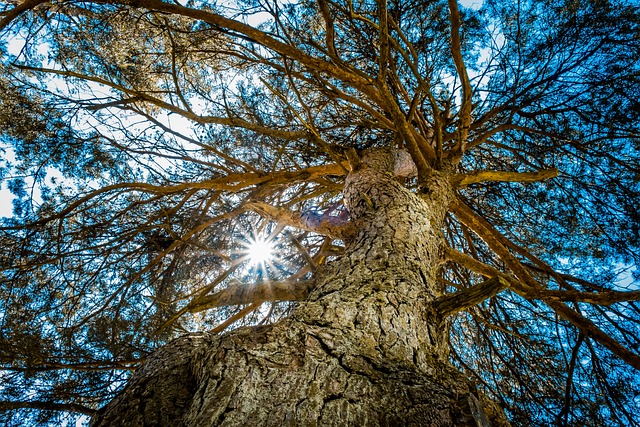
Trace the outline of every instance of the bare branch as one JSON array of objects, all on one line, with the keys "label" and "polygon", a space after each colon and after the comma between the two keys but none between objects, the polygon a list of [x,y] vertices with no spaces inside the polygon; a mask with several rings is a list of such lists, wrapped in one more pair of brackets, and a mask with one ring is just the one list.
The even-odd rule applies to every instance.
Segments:
[{"label": "bare branch", "polygon": [[571,358],[569,363],[568,372],[565,389],[564,404],[560,412],[556,415],[556,419],[559,425],[567,425],[567,418],[570,411],[571,398],[571,394],[573,386],[573,378],[576,366],[576,362],[578,358],[579,350],[584,340],[585,336],[581,333],[580,333],[573,348]]},{"label": "bare branch", "polygon": [[95,414],[96,410],[76,403],[59,403],[47,401],[0,401],[0,412],[9,411],[19,409],[33,409],[51,411],[62,411],[80,413],[88,415],[92,415]]},{"label": "bare branch", "polygon": [[424,177],[428,175],[431,170],[431,168],[424,154],[428,154],[428,160],[435,160],[435,153],[431,147],[427,144],[420,144],[416,138],[417,133],[414,128],[410,126],[406,119],[406,115],[401,109],[396,100],[391,93],[387,85],[379,82],[380,90],[382,98],[385,102],[390,111],[392,117],[397,131],[404,140],[407,148],[417,166],[419,172],[419,176]]},{"label": "bare branch", "polygon": [[521,173],[517,172],[501,171],[480,171],[457,175],[453,177],[452,184],[457,187],[463,187],[471,184],[490,181],[505,182],[536,182],[558,177],[558,169],[554,167],[553,168],[545,169],[534,172],[525,172]]},{"label": "bare branch", "polygon": [[229,326],[239,320],[243,318],[260,307],[261,303],[257,302],[250,305],[244,308],[235,314],[218,325],[213,329],[211,331],[212,334],[216,334],[221,332],[225,330]]},{"label": "bare branch", "polygon": [[101,104],[93,104],[86,107],[87,110],[92,111],[96,111],[102,109],[121,106],[137,102],[143,100],[139,97],[135,97],[116,100],[109,102]]},{"label": "bare branch", "polygon": [[0,369],[8,371],[28,372],[47,371],[62,370],[85,371],[102,371],[125,370],[136,370],[141,360],[139,359],[137,360],[126,360],[104,361],[81,363],[41,363],[26,367],[22,366],[1,366]]}]

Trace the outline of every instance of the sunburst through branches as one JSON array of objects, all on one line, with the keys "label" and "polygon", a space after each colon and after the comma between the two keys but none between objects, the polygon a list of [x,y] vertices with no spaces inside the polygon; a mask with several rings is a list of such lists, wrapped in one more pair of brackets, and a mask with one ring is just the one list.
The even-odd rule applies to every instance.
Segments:
[{"label": "sunburst through branches", "polygon": [[253,277],[252,281],[259,280],[272,280],[277,273],[282,267],[281,265],[282,261],[278,255],[278,235],[280,230],[269,233],[262,229],[253,229],[252,231],[245,234],[238,240],[239,248],[235,252],[240,258],[240,262],[245,265],[243,275],[248,275]]},{"label": "sunburst through branches", "polygon": [[246,255],[248,258],[250,264],[254,266],[265,265],[271,262],[274,256],[274,247],[272,242],[263,237],[257,237],[254,239],[249,239],[246,248]]}]

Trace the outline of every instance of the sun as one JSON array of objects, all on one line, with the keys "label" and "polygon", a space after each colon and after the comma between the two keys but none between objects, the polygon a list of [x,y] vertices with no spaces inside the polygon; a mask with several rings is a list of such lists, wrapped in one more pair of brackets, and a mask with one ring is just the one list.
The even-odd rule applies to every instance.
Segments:
[{"label": "sun", "polygon": [[257,238],[249,241],[246,250],[248,259],[252,265],[263,265],[269,263],[273,258],[274,254],[274,250],[273,246],[271,242],[265,239],[261,238]]}]

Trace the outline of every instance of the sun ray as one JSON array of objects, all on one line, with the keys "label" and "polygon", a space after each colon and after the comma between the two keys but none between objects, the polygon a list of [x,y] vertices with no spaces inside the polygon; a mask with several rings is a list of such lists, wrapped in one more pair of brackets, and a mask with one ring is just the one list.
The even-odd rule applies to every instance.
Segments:
[{"label": "sun ray", "polygon": [[260,238],[259,237],[253,240],[250,240],[246,250],[249,260],[252,265],[264,265],[271,261],[274,255],[274,251],[273,244],[269,240]]}]

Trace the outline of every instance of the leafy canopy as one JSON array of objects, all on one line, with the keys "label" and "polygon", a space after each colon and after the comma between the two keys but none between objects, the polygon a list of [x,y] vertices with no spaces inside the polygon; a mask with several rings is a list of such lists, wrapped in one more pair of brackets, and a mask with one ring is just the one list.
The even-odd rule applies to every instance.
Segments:
[{"label": "leafy canopy", "polygon": [[[640,315],[638,299],[640,156],[640,10],[635,2],[595,0],[461,2],[433,0],[204,1],[110,0],[53,2],[28,0],[4,3],[1,14],[0,135],[2,188],[13,193],[13,216],[1,219],[0,290],[0,417],[7,424],[59,422],[92,412],[116,393],[134,367],[155,348],[181,332],[278,321],[308,290],[316,267],[341,254],[350,225],[339,195],[352,151],[377,146],[407,148],[420,172],[410,186],[419,193],[433,174],[449,178],[458,193],[443,231],[449,247],[439,279],[454,293],[497,276],[507,279],[509,289],[453,317],[451,336],[452,359],[506,408],[516,425],[639,425]],[[275,250],[259,263],[249,257],[253,242],[265,242]]]}]

